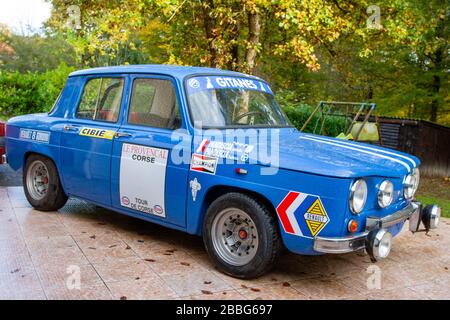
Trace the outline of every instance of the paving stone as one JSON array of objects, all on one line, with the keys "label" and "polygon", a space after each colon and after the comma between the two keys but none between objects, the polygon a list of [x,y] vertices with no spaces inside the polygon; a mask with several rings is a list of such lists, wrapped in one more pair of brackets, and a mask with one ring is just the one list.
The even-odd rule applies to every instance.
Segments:
[{"label": "paving stone", "polygon": [[201,238],[189,235],[116,213],[76,199],[70,199],[65,207],[55,212],[42,212],[32,209],[27,202],[21,187],[0,187],[0,299],[225,299],[441,299],[448,299],[450,295],[450,252],[447,247],[450,242],[450,219],[443,218],[439,228],[427,234],[422,232],[413,235],[405,228],[394,241],[391,254],[388,258],[373,264],[367,255],[359,252],[342,255],[302,256],[284,252],[271,272],[257,279],[247,280],[232,278],[218,271],[205,252]]}]

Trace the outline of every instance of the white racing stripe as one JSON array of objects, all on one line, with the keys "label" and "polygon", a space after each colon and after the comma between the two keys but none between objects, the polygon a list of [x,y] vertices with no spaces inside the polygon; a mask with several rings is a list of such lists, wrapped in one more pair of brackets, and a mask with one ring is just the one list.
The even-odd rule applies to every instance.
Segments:
[{"label": "white racing stripe", "polygon": [[386,150],[378,149],[367,146],[361,145],[355,145],[349,142],[342,140],[343,141],[338,141],[330,139],[324,137],[308,136],[308,137],[319,140],[333,142],[358,148],[369,150],[376,152],[381,152],[385,154],[393,155],[393,156],[405,159],[412,163],[413,167],[417,167],[417,164],[412,158]]},{"label": "white racing stripe", "polygon": [[312,138],[308,136],[302,136],[299,138],[312,141],[319,142],[327,144],[332,145],[351,150],[358,151],[363,153],[370,154],[374,156],[390,160],[398,163],[406,167],[409,174],[410,171],[411,173],[411,167],[406,163],[398,159],[377,153],[376,153],[362,149],[347,145],[332,142],[332,141],[325,140]]}]

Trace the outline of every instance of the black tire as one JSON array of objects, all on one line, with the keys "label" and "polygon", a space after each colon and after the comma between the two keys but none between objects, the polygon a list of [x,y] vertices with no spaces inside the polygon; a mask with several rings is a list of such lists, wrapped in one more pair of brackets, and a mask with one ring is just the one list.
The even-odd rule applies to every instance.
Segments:
[{"label": "black tire", "polygon": [[[253,198],[244,194],[232,192],[221,196],[214,201],[209,207],[206,214],[203,225],[203,239],[207,252],[219,269],[226,274],[237,278],[246,279],[256,278],[267,272],[272,268],[276,261],[282,248],[279,231],[276,219],[272,213],[262,204],[258,202]],[[218,250],[214,245],[213,236],[215,225],[213,225],[214,221],[220,221],[220,215],[232,208],[236,208],[246,213],[252,220],[253,230],[256,229],[258,240],[258,244],[253,257],[243,265],[234,265],[229,263],[222,258]]]},{"label": "black tire", "polygon": [[[35,209],[42,211],[54,211],[59,209],[65,205],[68,198],[64,191],[60,182],[58,171],[53,161],[46,157],[37,154],[33,154],[28,157],[23,174],[23,185],[25,194],[28,201]],[[46,194],[40,200],[32,196],[33,192],[29,190],[27,178],[29,176],[28,172],[36,162],[40,162],[44,164],[47,169],[48,175],[48,186]]]}]

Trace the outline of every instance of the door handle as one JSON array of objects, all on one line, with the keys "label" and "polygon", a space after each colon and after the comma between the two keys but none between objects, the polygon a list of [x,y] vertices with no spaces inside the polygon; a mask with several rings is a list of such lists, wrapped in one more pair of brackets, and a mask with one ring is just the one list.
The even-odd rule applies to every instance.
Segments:
[{"label": "door handle", "polygon": [[124,132],[116,132],[115,135],[116,138],[131,137],[132,137],[132,134]]},{"label": "door handle", "polygon": [[64,127],[64,131],[78,131],[78,127],[71,125],[65,125]]}]

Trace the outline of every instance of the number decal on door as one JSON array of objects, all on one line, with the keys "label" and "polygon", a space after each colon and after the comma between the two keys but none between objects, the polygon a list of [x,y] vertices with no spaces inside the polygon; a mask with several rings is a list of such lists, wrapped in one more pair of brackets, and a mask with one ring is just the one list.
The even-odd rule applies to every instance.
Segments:
[{"label": "number decal on door", "polygon": [[168,149],[163,149],[132,144],[124,143],[122,146],[120,168],[120,204],[125,207],[142,212],[162,217],[166,217],[165,206],[165,183],[168,153]]}]

